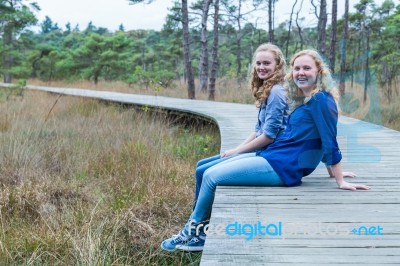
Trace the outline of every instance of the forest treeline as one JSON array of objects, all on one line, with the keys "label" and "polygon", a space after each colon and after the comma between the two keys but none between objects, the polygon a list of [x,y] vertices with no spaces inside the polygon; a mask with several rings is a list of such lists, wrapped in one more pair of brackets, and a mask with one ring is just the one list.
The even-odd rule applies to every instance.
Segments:
[{"label": "forest treeline", "polygon": [[[16,80],[39,79],[44,81],[63,80],[70,81],[86,79],[96,83],[100,80],[115,81],[123,81],[132,84],[140,83],[148,86],[153,83],[167,87],[176,79],[184,79],[188,87],[188,98],[195,98],[194,79],[199,79],[200,90],[209,94],[209,99],[214,100],[216,79],[225,77],[237,80],[238,84],[247,76],[252,54],[259,44],[266,42],[272,42],[281,47],[287,57],[304,48],[315,48],[327,59],[340,84],[341,93],[345,91],[344,80],[353,80],[354,73],[362,73],[364,80],[365,97],[373,72],[389,103],[393,93],[399,94],[400,50],[400,6],[391,0],[386,0],[378,4],[371,0],[360,0],[354,7],[355,12],[349,12],[349,0],[344,1],[345,11],[342,17],[337,16],[337,0],[329,1],[331,9],[327,10],[327,0],[311,0],[316,13],[307,15],[318,19],[318,25],[311,27],[305,27],[307,18],[299,16],[304,0],[293,0],[288,6],[289,18],[284,22],[276,26],[274,18],[282,14],[275,14],[276,0],[205,0],[192,3],[189,7],[187,0],[175,1],[166,18],[162,30],[125,30],[123,24],[114,32],[90,23],[84,28],[69,23],[61,27],[49,17],[39,22],[35,14],[41,7],[32,1],[18,0],[0,0],[0,50],[1,62],[0,69],[4,82],[10,83]],[[256,14],[268,19],[267,28],[262,28],[254,22]],[[144,2],[143,0],[129,0],[132,4]],[[32,31],[33,25],[39,25],[39,31]],[[244,5],[252,7],[245,10]]]}]

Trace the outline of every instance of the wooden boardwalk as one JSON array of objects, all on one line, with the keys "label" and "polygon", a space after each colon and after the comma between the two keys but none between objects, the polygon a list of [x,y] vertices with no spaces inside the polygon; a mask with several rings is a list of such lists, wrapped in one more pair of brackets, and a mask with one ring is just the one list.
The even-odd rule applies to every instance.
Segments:
[{"label": "wooden boardwalk", "polygon": [[[344,170],[357,172],[358,177],[352,182],[362,182],[371,186],[372,190],[355,192],[339,190],[334,180],[328,177],[324,167],[320,167],[310,176],[303,179],[303,186],[287,188],[251,187],[217,187],[210,224],[237,230],[215,234],[209,233],[202,256],[201,265],[241,265],[245,264],[262,265],[400,265],[400,132],[346,117],[340,117],[339,122],[338,139],[342,152]],[[202,116],[215,121],[219,125],[221,136],[221,150],[237,145],[253,130],[257,111],[255,107],[250,105],[178,99],[156,96],[147,96],[99,91],[28,86],[28,89],[39,90],[70,95],[87,97],[128,104],[144,105]],[[254,228],[253,224],[268,226],[262,230],[254,230],[251,236],[249,229]],[[246,225],[247,230],[240,234],[239,225]]]}]

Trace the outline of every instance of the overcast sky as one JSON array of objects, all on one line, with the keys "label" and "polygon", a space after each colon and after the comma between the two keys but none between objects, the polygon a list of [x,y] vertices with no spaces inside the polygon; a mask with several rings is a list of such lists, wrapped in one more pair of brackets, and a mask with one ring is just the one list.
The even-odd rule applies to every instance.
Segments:
[{"label": "overcast sky", "polygon": [[[172,7],[173,0],[155,0],[150,5],[143,4],[129,5],[128,0],[31,0],[37,2],[41,9],[37,14],[40,23],[44,20],[45,16],[49,16],[60,27],[64,29],[66,24],[70,22],[72,27],[78,24],[81,30],[85,29],[91,20],[96,27],[105,27],[112,31],[117,30],[120,24],[124,24],[125,30],[140,29],[151,29],[160,30],[164,24],[165,18],[168,12],[168,8]],[[289,19],[291,8],[291,4],[295,0],[279,0],[276,4],[276,11],[275,13],[276,25]],[[311,12],[310,0],[304,0],[301,16],[306,17],[308,26],[316,25],[316,18]],[[267,29],[266,11],[263,11],[265,15],[264,18],[257,21],[257,27]],[[338,17],[341,17],[344,11],[344,4],[345,0],[338,0]],[[350,9],[351,7],[360,0],[350,0]],[[379,3],[384,0],[374,0]],[[328,14],[331,8],[328,4]],[[189,0],[189,3],[194,1]],[[257,15],[256,17],[263,15]]]},{"label": "overcast sky", "polygon": [[60,27],[64,29],[66,24],[70,22],[72,27],[78,24],[81,30],[85,29],[91,20],[96,27],[105,27],[112,31],[117,30],[120,24],[123,24],[126,30],[135,29],[154,29],[159,30],[162,28],[166,15],[168,12],[167,8],[172,7],[172,0],[157,0],[153,3],[148,5],[142,4],[130,5],[128,0],[32,0],[38,3],[41,9],[37,14],[40,24],[48,15]]}]

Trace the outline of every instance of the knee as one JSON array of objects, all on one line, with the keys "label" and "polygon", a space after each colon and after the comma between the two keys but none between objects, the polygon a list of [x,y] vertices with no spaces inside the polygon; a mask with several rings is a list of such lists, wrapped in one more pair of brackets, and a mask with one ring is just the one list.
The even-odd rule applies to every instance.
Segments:
[{"label": "knee", "polygon": [[197,167],[195,173],[196,180],[197,182],[201,182],[203,178],[203,176],[205,169],[202,168],[204,167],[199,166],[201,167]]},{"label": "knee", "polygon": [[203,183],[207,184],[209,186],[213,187],[217,185],[216,183],[217,179],[214,176],[213,170],[211,169],[207,169],[203,174]]},{"label": "knee", "polygon": [[196,165],[196,171],[198,167],[199,168],[203,163],[204,158],[203,160],[199,160]]}]

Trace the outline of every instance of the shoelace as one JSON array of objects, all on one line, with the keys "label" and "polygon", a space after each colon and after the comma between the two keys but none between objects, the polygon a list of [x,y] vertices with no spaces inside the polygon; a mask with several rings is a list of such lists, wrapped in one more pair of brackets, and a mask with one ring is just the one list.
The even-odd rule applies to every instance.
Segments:
[{"label": "shoelace", "polygon": [[196,243],[200,241],[197,237],[194,237],[190,239],[188,243],[188,244],[192,243]]},{"label": "shoelace", "polygon": [[173,235],[172,238],[173,238],[173,242],[176,243],[180,241],[180,239],[183,243],[185,241],[184,237],[182,235],[178,234],[179,235]]}]

